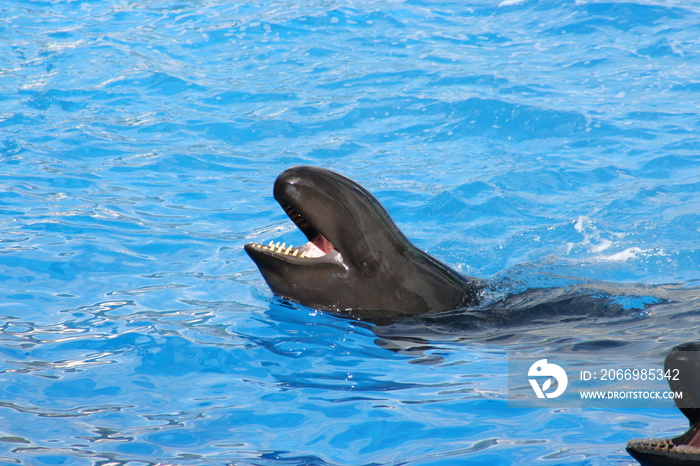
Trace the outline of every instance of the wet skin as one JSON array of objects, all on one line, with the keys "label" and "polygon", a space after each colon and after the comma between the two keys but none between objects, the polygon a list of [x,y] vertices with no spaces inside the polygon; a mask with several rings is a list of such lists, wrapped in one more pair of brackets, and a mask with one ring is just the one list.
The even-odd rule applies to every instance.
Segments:
[{"label": "wet skin", "polygon": [[344,176],[326,169],[309,166],[299,166],[285,170],[274,182],[273,196],[309,241],[300,247],[281,245],[271,242],[267,245],[251,243],[245,245],[245,250],[257,266],[273,293],[285,299],[310,307],[344,314],[371,321],[383,321],[403,316],[440,312],[479,304],[482,284],[478,279],[464,276],[414,246],[401,232],[375,197],[359,184]]}]

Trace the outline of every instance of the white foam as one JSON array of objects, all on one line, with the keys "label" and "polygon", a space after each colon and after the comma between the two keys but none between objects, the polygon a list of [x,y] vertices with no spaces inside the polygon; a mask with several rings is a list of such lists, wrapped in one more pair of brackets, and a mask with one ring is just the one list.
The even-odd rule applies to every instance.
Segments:
[{"label": "white foam", "polygon": [[637,257],[641,254],[647,253],[651,250],[647,250],[636,247],[631,247],[625,250],[609,255],[602,255],[595,258],[602,261],[609,261],[613,262],[616,261],[626,261]]},{"label": "white foam", "polygon": [[522,3],[523,3],[528,0],[504,0],[498,5],[499,9],[501,7],[516,5]]}]

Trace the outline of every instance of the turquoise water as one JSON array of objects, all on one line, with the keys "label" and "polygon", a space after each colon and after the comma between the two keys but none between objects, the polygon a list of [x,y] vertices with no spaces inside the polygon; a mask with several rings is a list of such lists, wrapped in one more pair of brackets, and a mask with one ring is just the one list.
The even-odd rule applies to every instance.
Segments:
[{"label": "turquoise water", "polygon": [[[634,465],[623,449],[629,438],[678,434],[687,422],[676,409],[508,409],[506,355],[515,350],[540,355],[552,350],[572,353],[583,347],[615,349],[622,358],[658,366],[672,345],[698,339],[700,259],[700,4],[689,2],[488,1],[484,2],[393,1],[315,2],[186,0],[4,1],[0,9],[0,456],[2,464],[130,465],[319,464]],[[282,169],[301,163],[325,166],[350,176],[372,190],[413,242],[463,273],[527,288],[578,279],[648,287],[676,284],[685,295],[680,304],[618,322],[595,321],[509,329],[488,337],[458,333],[402,351],[385,350],[370,327],[275,300],[241,247],[245,242],[302,238],[271,196],[272,181]]]}]

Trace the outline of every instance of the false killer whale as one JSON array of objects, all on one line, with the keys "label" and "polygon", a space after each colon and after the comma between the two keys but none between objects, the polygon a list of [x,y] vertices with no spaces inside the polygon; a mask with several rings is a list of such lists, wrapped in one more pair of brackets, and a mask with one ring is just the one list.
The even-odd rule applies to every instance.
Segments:
[{"label": "false killer whale", "polygon": [[[628,453],[644,466],[687,466],[700,464],[700,342],[692,342],[679,345],[673,348],[666,357],[663,371],[669,375],[667,379],[672,392],[682,392],[683,399],[674,398],[676,404],[683,414],[688,418],[690,425],[689,429],[682,435],[667,439],[642,439],[629,441],[626,449]],[[675,372],[678,376],[674,377]]]},{"label": "false killer whale", "polygon": [[309,241],[300,247],[271,242],[267,245],[249,242],[244,248],[273,292],[280,297],[309,307],[375,321],[407,316],[445,311],[477,305],[480,301],[482,282],[475,278],[464,276],[414,246],[402,233],[376,198],[358,183],[333,171],[313,166],[298,166],[284,170],[274,182],[273,196]]}]

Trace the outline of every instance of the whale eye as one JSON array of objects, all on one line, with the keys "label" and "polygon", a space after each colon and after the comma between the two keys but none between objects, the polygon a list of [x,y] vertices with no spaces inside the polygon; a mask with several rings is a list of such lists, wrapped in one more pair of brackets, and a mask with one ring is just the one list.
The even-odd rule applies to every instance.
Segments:
[{"label": "whale eye", "polygon": [[362,262],[361,265],[363,272],[368,273],[372,273],[374,272],[376,268],[376,264],[373,260],[369,258],[365,258]]}]

